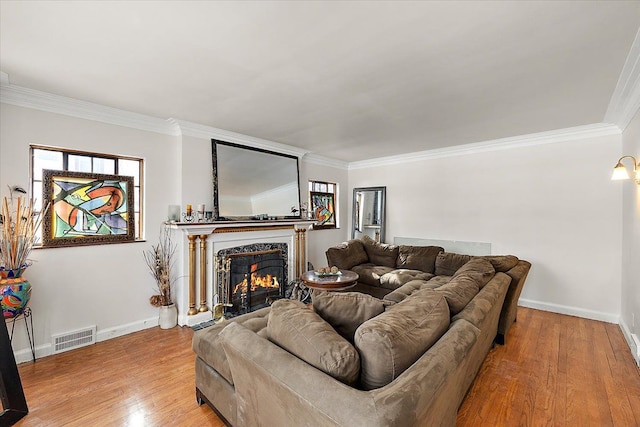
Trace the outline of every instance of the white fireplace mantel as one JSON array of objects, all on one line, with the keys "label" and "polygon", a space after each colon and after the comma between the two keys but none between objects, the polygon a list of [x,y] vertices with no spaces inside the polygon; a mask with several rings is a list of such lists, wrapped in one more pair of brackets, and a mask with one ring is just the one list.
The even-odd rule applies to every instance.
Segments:
[{"label": "white fireplace mantel", "polygon": [[175,301],[178,308],[178,324],[190,326],[213,319],[212,308],[218,302],[215,266],[213,262],[214,256],[219,250],[241,245],[265,242],[283,242],[288,244],[288,278],[295,278],[303,273],[306,262],[306,241],[305,232],[315,221],[311,220],[289,219],[288,220],[226,221],[183,223],[166,222],[167,226],[186,238],[175,239],[178,246],[176,251],[178,275],[174,291]]}]

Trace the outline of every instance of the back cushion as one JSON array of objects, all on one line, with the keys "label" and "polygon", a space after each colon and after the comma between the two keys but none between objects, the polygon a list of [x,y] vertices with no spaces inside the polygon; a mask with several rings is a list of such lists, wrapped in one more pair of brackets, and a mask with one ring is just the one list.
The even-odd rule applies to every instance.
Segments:
[{"label": "back cushion", "polygon": [[433,290],[433,292],[439,293],[445,297],[450,311],[453,316],[465,308],[468,303],[473,299],[480,289],[476,281],[471,277],[465,274],[463,274],[451,279],[451,281]]},{"label": "back cushion", "polygon": [[368,261],[368,257],[361,240],[354,239],[349,241],[328,249],[326,252],[326,256],[329,266],[336,266],[341,269],[350,270],[353,266],[369,262]]},{"label": "back cushion", "polygon": [[434,273],[435,269],[435,263],[437,255],[445,250],[443,248],[435,246],[414,246],[400,245],[397,263],[397,267],[406,269],[417,270],[429,273]]},{"label": "back cushion", "polygon": [[456,277],[462,275],[467,275],[476,281],[477,285],[481,290],[495,275],[495,270],[491,262],[485,259],[479,258],[473,258],[456,271],[453,277]]},{"label": "back cushion", "polygon": [[379,243],[365,235],[362,240],[366,252],[370,263],[377,265],[389,267],[395,267],[398,256],[399,246]]},{"label": "back cushion", "polygon": [[518,258],[512,255],[495,255],[491,256],[483,256],[483,258],[491,262],[496,272],[504,272],[508,271],[514,267],[518,264],[519,260]]},{"label": "back cushion", "polygon": [[359,355],[351,343],[341,336],[326,322],[316,313],[301,302],[293,300],[279,299],[272,304],[267,326],[268,339],[289,352],[311,365],[344,383],[351,385],[357,381],[360,368]]},{"label": "back cushion", "polygon": [[445,332],[449,326],[450,318],[448,306],[443,296],[430,290],[422,290],[401,302],[390,307],[383,313],[365,322],[355,332],[355,345],[360,354],[361,362],[361,386],[365,391],[385,386],[396,378],[424,354]]},{"label": "back cushion", "polygon": [[313,310],[317,313],[326,321],[342,336],[351,342],[353,342],[355,331],[364,322],[384,312],[386,306],[394,304],[390,301],[384,301],[369,295],[357,292],[313,292]]},{"label": "back cushion", "polygon": [[466,255],[448,252],[442,252],[437,255],[435,263],[435,276],[453,276],[455,272],[472,258],[470,255]]}]

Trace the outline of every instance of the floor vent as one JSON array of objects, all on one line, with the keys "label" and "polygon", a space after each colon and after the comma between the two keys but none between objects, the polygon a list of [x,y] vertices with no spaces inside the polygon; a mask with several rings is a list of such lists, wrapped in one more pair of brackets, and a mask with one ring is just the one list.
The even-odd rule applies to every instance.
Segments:
[{"label": "floor vent", "polygon": [[92,326],[85,329],[52,336],[53,350],[53,354],[59,353],[81,347],[96,343],[96,326]]}]

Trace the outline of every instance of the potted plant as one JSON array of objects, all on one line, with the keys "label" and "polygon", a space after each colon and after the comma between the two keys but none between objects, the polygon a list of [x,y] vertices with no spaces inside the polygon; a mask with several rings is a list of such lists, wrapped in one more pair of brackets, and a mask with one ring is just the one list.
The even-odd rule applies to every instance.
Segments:
[{"label": "potted plant", "polygon": [[173,280],[171,272],[174,262],[174,258],[176,247],[171,238],[171,232],[168,228],[163,227],[160,234],[159,243],[144,252],[144,257],[151,274],[154,278],[156,283],[157,294],[150,296],[150,304],[160,308],[159,321],[160,328],[165,329],[170,329],[177,325],[177,310],[175,305],[172,300],[172,290]]},{"label": "potted plant", "polygon": [[33,200],[22,196],[15,196],[14,193],[23,194],[28,193],[22,188],[17,186],[9,187],[10,197],[4,196],[0,208],[0,303],[4,318],[13,318],[23,313],[29,301],[31,293],[31,285],[22,275],[24,271],[32,263],[28,258],[31,251],[38,241],[38,231],[43,217],[46,213],[48,205],[40,212],[35,212]]}]

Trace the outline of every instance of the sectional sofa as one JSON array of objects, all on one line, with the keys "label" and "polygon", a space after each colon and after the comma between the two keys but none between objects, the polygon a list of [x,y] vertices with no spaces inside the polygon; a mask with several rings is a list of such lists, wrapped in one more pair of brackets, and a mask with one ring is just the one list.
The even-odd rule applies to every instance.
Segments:
[{"label": "sectional sofa", "polygon": [[[407,288],[428,286],[433,287],[448,282],[457,269],[473,258],[478,258],[470,255],[445,252],[444,248],[437,246],[420,246],[379,244],[366,236],[362,240],[354,239],[330,248],[326,252],[328,265],[335,265],[341,269],[352,270],[359,274],[359,283],[351,290],[370,294],[380,298],[406,284],[412,282]],[[506,295],[500,318],[496,340],[500,344],[504,344],[508,330],[517,319],[517,304],[529,271],[531,267],[531,263],[511,255],[493,255],[478,257],[490,261],[497,272],[503,272],[512,279]]]},{"label": "sectional sofa", "polygon": [[[196,355],[196,396],[199,403],[207,402],[230,426],[264,426],[281,425],[316,426],[454,426],[458,409],[496,337],[505,299],[513,281],[511,275],[495,270],[506,258],[483,258],[471,257],[456,269],[450,255],[440,262],[440,268],[451,267],[449,274],[435,275],[438,252],[433,258],[433,276],[428,280],[413,277],[380,298],[361,292],[314,292],[312,308],[295,300],[278,300],[272,306],[196,332],[193,341],[193,349]],[[372,248],[377,251],[392,252],[396,249],[382,245]],[[396,275],[406,278],[408,273],[400,270]],[[371,281],[371,288],[381,287]]]}]

